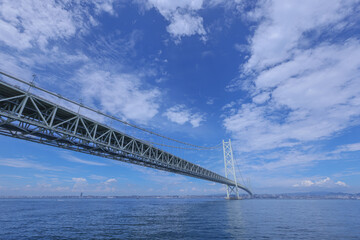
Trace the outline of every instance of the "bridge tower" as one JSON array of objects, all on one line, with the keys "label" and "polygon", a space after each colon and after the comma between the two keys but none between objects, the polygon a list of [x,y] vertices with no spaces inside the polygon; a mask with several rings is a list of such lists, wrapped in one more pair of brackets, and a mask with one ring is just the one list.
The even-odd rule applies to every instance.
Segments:
[{"label": "bridge tower", "polygon": [[[237,181],[234,163],[233,153],[232,148],[231,141],[229,138],[228,142],[223,141],[223,150],[224,158],[225,170],[225,174],[226,178],[230,179],[234,179],[236,186],[227,185],[227,195],[226,199],[240,199],[239,196],[239,191],[237,185]],[[234,197],[230,197],[233,193]]]}]

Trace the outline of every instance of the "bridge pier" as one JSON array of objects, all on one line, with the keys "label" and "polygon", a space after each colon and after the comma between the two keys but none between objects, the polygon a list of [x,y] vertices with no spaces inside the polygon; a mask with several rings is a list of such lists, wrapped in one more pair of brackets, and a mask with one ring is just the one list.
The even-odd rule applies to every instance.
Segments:
[{"label": "bridge pier", "polygon": [[225,199],[230,200],[238,200],[240,199],[238,191],[238,188],[234,186],[227,185],[227,197],[226,195]]}]

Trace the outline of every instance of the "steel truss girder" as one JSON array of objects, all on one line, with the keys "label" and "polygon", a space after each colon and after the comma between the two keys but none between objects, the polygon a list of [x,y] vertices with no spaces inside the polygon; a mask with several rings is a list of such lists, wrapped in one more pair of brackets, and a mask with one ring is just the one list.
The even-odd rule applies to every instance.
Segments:
[{"label": "steel truss girder", "polygon": [[58,105],[40,97],[30,93],[4,82],[0,81],[0,134],[26,140],[89,154],[148,167],[207,180],[233,186],[237,185],[234,181],[178,157],[153,146],[145,141],[140,140],[123,133],[115,129]]}]

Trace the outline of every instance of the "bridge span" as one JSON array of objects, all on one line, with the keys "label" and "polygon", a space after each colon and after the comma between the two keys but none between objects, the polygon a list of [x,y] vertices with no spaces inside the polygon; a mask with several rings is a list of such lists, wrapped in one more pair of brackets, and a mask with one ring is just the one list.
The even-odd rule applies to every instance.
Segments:
[{"label": "bridge span", "polygon": [[[184,175],[227,185],[228,193],[232,191],[238,195],[238,189],[242,189],[252,196],[251,190],[236,182],[235,170],[232,164],[232,168],[235,178],[232,180],[174,155],[161,149],[146,141],[135,138],[109,126],[81,114],[59,105],[51,101],[23,89],[4,80],[0,80],[0,134],[7,136],[89,154],[129,163]],[[54,96],[59,97],[59,95],[38,87],[25,81],[0,71],[3,76],[20,82],[42,91]],[[227,161],[231,160],[232,156],[231,143],[223,142],[224,152],[225,168],[227,168]],[[229,144],[230,144],[231,155],[229,155]],[[80,107],[84,107],[83,105],[76,103]]]}]

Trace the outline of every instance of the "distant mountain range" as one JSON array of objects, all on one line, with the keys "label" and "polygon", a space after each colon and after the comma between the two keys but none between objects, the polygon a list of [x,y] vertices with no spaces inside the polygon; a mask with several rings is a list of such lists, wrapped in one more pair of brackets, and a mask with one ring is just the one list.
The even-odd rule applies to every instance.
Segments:
[{"label": "distant mountain range", "polygon": [[260,199],[349,199],[360,200],[360,193],[356,193],[352,194],[353,193],[332,192],[300,192],[298,193],[291,193],[271,194],[255,194],[254,193],[253,198]]}]

